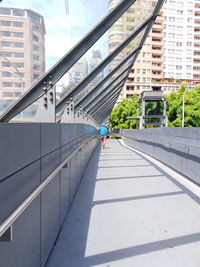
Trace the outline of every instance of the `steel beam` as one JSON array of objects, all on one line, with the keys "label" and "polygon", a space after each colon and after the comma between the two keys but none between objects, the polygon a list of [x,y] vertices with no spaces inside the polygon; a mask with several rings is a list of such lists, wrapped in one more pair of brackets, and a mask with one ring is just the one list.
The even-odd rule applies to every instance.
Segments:
[{"label": "steel beam", "polygon": [[64,96],[64,98],[60,100],[60,101],[56,106],[58,110],[59,111],[64,108],[65,104],[65,101],[69,98],[73,98],[79,94],[104,68],[131,42],[151,21],[155,19],[153,15],[151,15],[143,21],[139,26],[134,29],[134,30],[121,45],[120,45],[102,61],[92,72],[87,75],[85,79],[84,79],[74,88],[73,88],[71,92],[67,92]]},{"label": "steel beam", "polygon": [[100,113],[97,113],[94,117],[95,120],[97,120],[101,117],[103,117],[102,114],[106,114],[104,113],[109,112],[109,114],[112,110],[114,106],[116,101],[117,101],[118,96],[117,95],[114,99],[110,100],[110,102],[108,106],[107,106],[103,109],[98,112]]},{"label": "steel beam", "polygon": [[115,94],[115,92],[116,92],[123,87],[124,82],[126,81],[126,77],[122,80],[115,86],[105,94],[101,96],[101,97],[97,102],[95,98],[95,100],[94,104],[93,102],[92,105],[89,107],[90,108],[85,111],[88,113],[92,113],[95,109],[97,110],[99,106],[103,104],[108,98],[111,98],[109,97]]},{"label": "steel beam", "polygon": [[84,105],[84,103],[91,99],[91,98],[113,75],[124,66],[127,61],[131,59],[138,50],[140,51],[142,47],[138,47],[138,45],[136,48],[132,50],[132,52],[127,55],[125,59],[121,62],[110,72],[93,88],[93,90],[89,92],[78,101],[76,103],[75,108],[79,105]]},{"label": "steel beam", "polygon": [[[112,86],[110,85],[100,92],[96,95],[94,99],[90,99],[92,100],[88,103],[87,102],[87,106],[83,106],[83,109],[87,112],[89,112],[91,109],[93,107],[103,99],[109,94],[111,93],[112,94],[115,89],[116,88],[120,85],[121,85],[122,81],[124,83],[126,81],[127,77],[127,74],[125,77],[118,81],[116,85]],[[119,76],[118,79],[120,78]]]},{"label": "steel beam", "polygon": [[94,117],[99,113],[104,110],[106,110],[104,109],[108,106],[110,106],[110,104],[112,101],[114,99],[119,96],[120,92],[121,87],[120,89],[119,87],[119,91],[113,95],[106,101],[104,102],[102,106],[95,110],[96,111],[92,113],[91,116]]},{"label": "steel beam", "polygon": [[43,95],[70,69],[88,50],[95,43],[126,11],[136,0],[127,0],[125,1],[121,1],[118,6],[114,9],[97,24],[82,40],[63,57],[32,87],[26,92],[22,98],[21,98],[0,117],[0,121],[4,122],[8,121],[14,117],[37,100]]}]

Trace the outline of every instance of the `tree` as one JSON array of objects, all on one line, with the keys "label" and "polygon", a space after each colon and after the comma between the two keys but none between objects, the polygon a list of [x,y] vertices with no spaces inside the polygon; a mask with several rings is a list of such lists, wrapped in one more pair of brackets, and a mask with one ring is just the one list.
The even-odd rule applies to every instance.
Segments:
[{"label": "tree", "polygon": [[[182,123],[182,110],[183,98],[183,94],[187,87],[187,83],[182,83],[177,91],[171,93],[167,95],[166,94],[167,103],[167,107],[168,125],[171,127],[181,127]],[[185,105],[184,103],[185,111],[185,124],[184,122],[185,127],[200,127],[200,86],[198,85],[193,89],[189,91],[186,91],[185,96]]]},{"label": "tree", "polygon": [[136,128],[136,121],[134,120],[128,120],[127,117],[137,117],[138,115],[138,105],[137,100],[140,98],[135,94],[134,94],[131,99],[126,99],[128,98],[123,99],[122,102],[117,105],[113,110],[110,116],[110,127],[113,128],[119,129],[121,128],[128,129],[132,129]]}]

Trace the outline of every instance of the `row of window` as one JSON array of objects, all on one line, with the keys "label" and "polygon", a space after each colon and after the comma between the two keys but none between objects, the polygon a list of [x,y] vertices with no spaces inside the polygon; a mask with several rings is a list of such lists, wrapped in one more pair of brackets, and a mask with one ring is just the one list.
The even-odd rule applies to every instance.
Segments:
[{"label": "row of window", "polygon": [[[5,57],[11,57],[20,58],[24,58],[24,53],[14,52],[1,52],[0,55],[4,56]],[[33,55],[33,60],[35,61],[39,61],[40,59],[39,55]]]},{"label": "row of window", "polygon": [[2,71],[2,76],[5,77],[13,77],[14,74],[13,73],[15,73],[18,77],[20,73],[21,78],[22,77],[24,77],[24,73],[20,72],[21,73],[15,72],[11,73],[13,72],[6,71]]},{"label": "row of window", "polygon": [[[172,55],[176,53],[176,55],[182,55],[184,53],[185,55],[185,50],[175,49],[177,50],[173,49],[168,49],[164,48],[163,51],[165,53],[171,54]],[[186,51],[187,55],[192,55],[193,54],[192,50],[187,49]]]},{"label": "row of window", "polygon": [[23,22],[11,21],[5,21],[1,20],[0,22],[0,26],[15,27],[17,27],[22,28],[24,24]]},{"label": "row of window", "polygon": [[[15,32],[5,31],[1,31],[1,36],[12,37],[22,38],[24,37],[24,33],[22,32]],[[39,42],[39,37],[35,35],[32,35],[32,37],[33,41],[38,42]]]},{"label": "row of window", "polygon": [[18,68],[24,68],[24,63],[20,62],[10,62],[4,61],[6,62],[2,62],[1,66],[4,67],[10,67],[14,65],[15,66]]},{"label": "row of window", "polygon": [[[163,76],[169,78],[177,78],[181,79],[184,78],[182,73],[178,73],[168,72],[166,76],[166,72],[163,72]],[[191,79],[189,78],[193,78],[192,77],[191,73],[186,73],[186,78]]]},{"label": "row of window", "polygon": [[[5,41],[1,41],[1,46],[4,47],[11,47],[20,48],[24,48],[24,43],[20,42],[13,42]],[[35,45],[33,45],[33,51],[39,51],[39,47]]]},{"label": "row of window", "polygon": [[[22,84],[18,82],[17,83],[15,82],[2,82],[2,86],[5,87],[22,87]],[[23,86],[25,86],[25,83],[23,83]]]},{"label": "row of window", "polygon": [[[168,43],[165,39],[164,42],[164,43],[169,45],[170,46],[185,47],[185,44],[182,42],[168,41]],[[186,42],[186,46],[191,47],[192,46],[192,42]]]},{"label": "row of window", "polygon": [[1,41],[1,46],[4,47],[11,47],[24,48],[24,43],[20,42],[13,42],[5,41]]},{"label": "row of window", "polygon": [[[183,58],[178,57],[174,58],[176,57],[167,57],[168,61],[175,61],[179,63],[182,63]],[[192,62],[192,57],[186,57],[186,61],[189,63],[190,62]],[[163,60],[166,61],[166,56],[165,57],[164,55]]]},{"label": "row of window", "polygon": [[7,91],[9,92],[3,92],[3,97],[19,97],[23,94],[20,92],[11,92]]},{"label": "row of window", "polygon": [[[5,62],[3,61],[1,65],[3,67],[12,67],[14,66],[18,68],[24,68],[24,63],[22,62],[9,62],[5,61]],[[40,69],[40,65],[34,64],[33,65],[33,69],[37,71],[41,70]]]},{"label": "row of window", "polygon": [[27,17],[37,22],[38,23],[42,23],[42,17],[40,16],[36,13],[30,10],[19,9],[11,8],[0,7],[0,15],[9,15],[21,17]]},{"label": "row of window", "polygon": [[23,38],[24,37],[24,33],[22,32],[17,32],[5,31],[1,31],[0,34],[1,36],[12,37]]},{"label": "row of window", "polygon": [[24,58],[24,53],[14,52],[1,52],[0,54],[5,57],[11,57],[20,58]]},{"label": "row of window", "polygon": [[[167,65],[168,68],[170,69],[174,69],[175,68],[177,70],[182,70],[183,68],[183,66],[181,65],[169,65],[171,64]],[[186,65],[186,69],[188,70],[192,70],[192,65]],[[166,68],[166,65],[167,64],[163,64],[163,67]]]}]

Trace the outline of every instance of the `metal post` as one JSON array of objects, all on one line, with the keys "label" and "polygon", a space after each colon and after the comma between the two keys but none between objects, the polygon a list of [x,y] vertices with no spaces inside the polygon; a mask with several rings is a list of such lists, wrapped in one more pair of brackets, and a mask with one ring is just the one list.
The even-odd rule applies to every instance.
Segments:
[{"label": "metal post", "polygon": [[182,107],[182,127],[184,127],[184,112],[185,114],[184,106],[185,102],[184,104],[185,100],[185,96],[187,89],[188,91],[188,86],[186,86],[186,87],[183,94]]}]

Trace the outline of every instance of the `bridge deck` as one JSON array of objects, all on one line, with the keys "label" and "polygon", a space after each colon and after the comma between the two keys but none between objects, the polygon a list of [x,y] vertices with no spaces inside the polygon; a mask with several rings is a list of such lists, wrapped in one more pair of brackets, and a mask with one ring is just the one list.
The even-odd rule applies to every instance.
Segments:
[{"label": "bridge deck", "polygon": [[199,250],[200,246],[200,192],[199,188],[162,164],[156,162],[124,147],[116,140],[108,140],[107,147],[103,149],[97,148],[89,164],[64,225],[57,243],[46,267],[78,267],[101,266],[136,267],[195,267],[200,266]]}]

